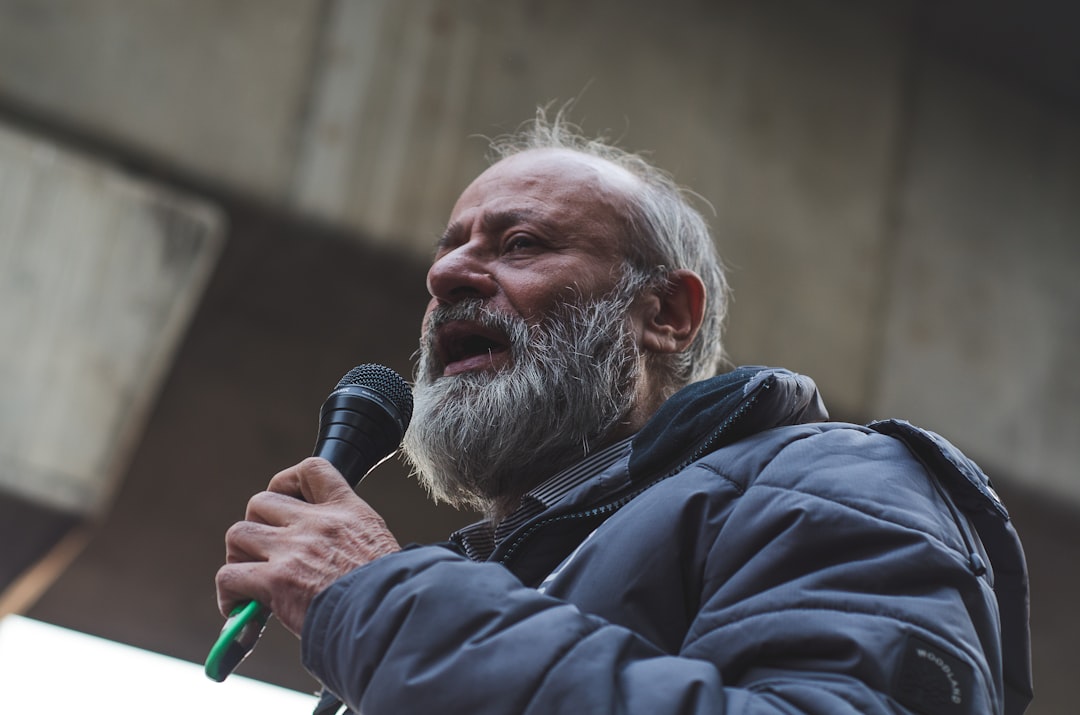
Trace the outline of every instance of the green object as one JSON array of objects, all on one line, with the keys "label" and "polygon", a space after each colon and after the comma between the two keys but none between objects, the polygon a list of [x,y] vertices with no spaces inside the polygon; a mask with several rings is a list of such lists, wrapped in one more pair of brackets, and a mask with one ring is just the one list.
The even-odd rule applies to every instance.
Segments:
[{"label": "green object", "polygon": [[214,682],[223,682],[250,653],[264,630],[271,613],[270,609],[253,600],[234,608],[227,619],[205,662],[204,672]]}]

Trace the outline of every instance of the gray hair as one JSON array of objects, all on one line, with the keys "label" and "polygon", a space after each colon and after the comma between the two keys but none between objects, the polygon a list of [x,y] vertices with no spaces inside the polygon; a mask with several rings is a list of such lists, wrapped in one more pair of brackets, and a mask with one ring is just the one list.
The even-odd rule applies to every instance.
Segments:
[{"label": "gray hair", "polygon": [[626,170],[640,180],[641,189],[628,197],[626,256],[636,279],[653,288],[662,287],[673,269],[690,269],[702,279],[706,294],[704,318],[698,335],[687,350],[674,355],[657,357],[655,362],[665,373],[670,393],[692,382],[712,376],[725,361],[722,332],[729,294],[724,268],[718,256],[706,221],[691,202],[697,196],[676,184],[670,175],[651,164],[639,155],[621,149],[604,139],[587,137],[559,111],[553,119],[547,119],[545,108],[539,108],[535,117],[513,134],[495,138],[491,143],[492,158],[497,161],[525,151],[544,149],[565,149],[607,161]]}]

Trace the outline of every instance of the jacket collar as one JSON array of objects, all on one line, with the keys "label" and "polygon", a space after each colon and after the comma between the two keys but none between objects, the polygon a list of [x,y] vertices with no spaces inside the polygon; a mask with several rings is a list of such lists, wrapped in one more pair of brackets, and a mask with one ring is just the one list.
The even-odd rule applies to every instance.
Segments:
[{"label": "jacket collar", "polygon": [[744,365],[722,375],[685,387],[665,402],[633,439],[628,469],[631,481],[642,481],[666,475],[715,450],[752,434],[780,426],[826,420],[828,415],[816,386],[811,378],[783,369]]},{"label": "jacket collar", "polygon": [[[621,462],[574,490],[571,495],[518,529],[495,549],[489,559],[505,564],[527,585],[537,586],[592,530],[649,486],[712,451],[756,432],[778,426],[825,419],[827,414],[812,380],[786,370],[743,366],[731,372],[688,386],[671,397],[633,438],[628,462]],[[461,551],[460,533],[451,538]]]}]

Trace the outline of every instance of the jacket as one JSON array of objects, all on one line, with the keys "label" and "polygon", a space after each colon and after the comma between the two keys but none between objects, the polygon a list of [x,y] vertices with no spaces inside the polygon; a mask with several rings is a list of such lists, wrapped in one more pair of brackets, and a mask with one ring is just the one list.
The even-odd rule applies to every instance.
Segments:
[{"label": "jacket", "polygon": [[1026,567],[1006,510],[977,466],[939,436],[896,420],[860,426],[829,421],[812,380],[783,370],[746,367],[685,388],[665,403],[633,440],[630,455],[521,528],[498,547],[488,563],[471,562],[451,544],[414,547],[375,561],[338,580],[315,598],[304,623],[302,642],[303,663],[331,692],[362,713],[574,713],[711,713],[920,713],[924,715],[1022,713],[1031,696]]}]

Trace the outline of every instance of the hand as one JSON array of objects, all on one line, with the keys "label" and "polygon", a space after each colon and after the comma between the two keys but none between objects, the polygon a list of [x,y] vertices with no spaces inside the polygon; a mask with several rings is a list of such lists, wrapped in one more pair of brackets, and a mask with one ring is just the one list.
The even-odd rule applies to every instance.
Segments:
[{"label": "hand", "polygon": [[226,564],[218,571],[216,580],[219,609],[225,616],[239,603],[254,599],[269,607],[286,628],[299,637],[309,604],[317,594],[346,573],[379,557],[400,550],[399,544],[377,512],[356,495],[340,473],[328,461],[318,458],[309,458],[273,476],[267,488],[250,499],[244,521],[234,524],[226,533]]}]

